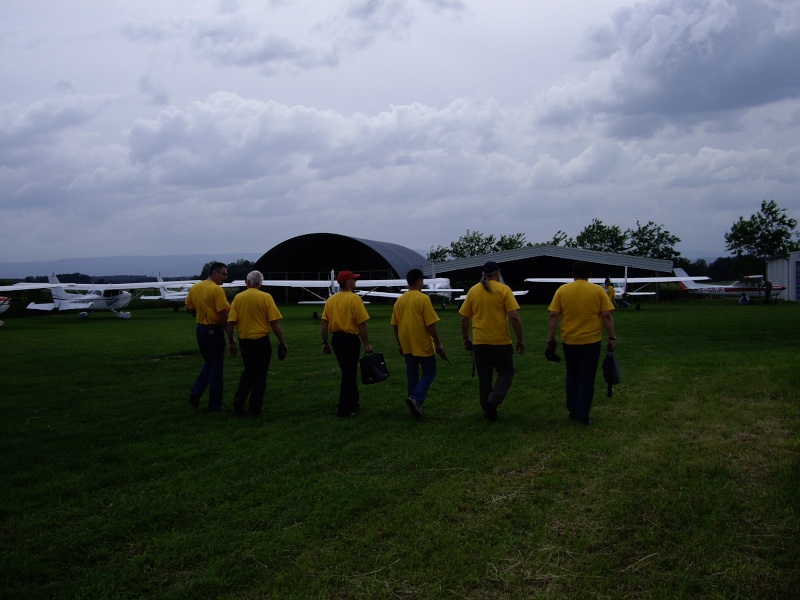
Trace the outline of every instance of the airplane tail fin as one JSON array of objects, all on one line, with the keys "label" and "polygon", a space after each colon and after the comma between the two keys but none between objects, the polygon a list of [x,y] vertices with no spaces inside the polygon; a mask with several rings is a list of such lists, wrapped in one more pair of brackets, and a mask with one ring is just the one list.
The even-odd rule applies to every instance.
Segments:
[{"label": "airplane tail fin", "polygon": [[[60,306],[62,301],[68,303],[71,299],[63,287],[52,287],[50,289],[53,300],[53,305],[57,310]],[[55,274],[48,275],[48,282],[51,284],[57,284],[61,283]]]},{"label": "airplane tail fin", "polygon": [[682,268],[674,268],[673,271],[676,277],[686,278],[678,282],[681,290],[699,289],[699,287]]}]

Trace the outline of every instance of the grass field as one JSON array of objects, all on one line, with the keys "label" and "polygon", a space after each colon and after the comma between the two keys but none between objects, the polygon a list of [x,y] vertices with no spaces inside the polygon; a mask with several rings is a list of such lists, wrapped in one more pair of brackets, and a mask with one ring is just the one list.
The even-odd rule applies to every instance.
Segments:
[{"label": "grass field", "polygon": [[[482,420],[469,354],[460,347],[459,316],[453,307],[441,312],[440,333],[453,365],[441,363],[420,423],[407,410],[402,361],[396,354],[387,305],[370,305],[370,340],[385,354],[392,377],[378,385],[361,388],[363,411],[351,420],[335,419],[339,375],[334,358],[320,353],[319,326],[308,307],[281,307],[290,356],[271,365],[264,417],[251,419],[189,408],[186,396],[200,365],[190,316],[167,309],[135,309],[129,321],[98,314],[82,322],[73,315],[7,319],[0,333],[3,352],[0,380],[2,471],[0,502],[0,598],[797,598],[800,587],[800,406],[798,399],[800,305],[742,307],[722,300],[652,304],[615,314],[622,382],[609,400],[599,376],[591,427],[571,425],[563,404],[564,366],[543,359],[547,314],[544,306],[524,306],[521,312],[529,352],[517,359],[517,378],[495,424]],[[241,367],[239,359],[226,360],[226,400],[229,404]]]}]

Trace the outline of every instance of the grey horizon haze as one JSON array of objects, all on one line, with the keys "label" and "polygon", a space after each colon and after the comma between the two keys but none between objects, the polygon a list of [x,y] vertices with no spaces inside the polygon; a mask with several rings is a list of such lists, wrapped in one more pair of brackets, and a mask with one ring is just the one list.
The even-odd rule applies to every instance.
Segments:
[{"label": "grey horizon haze", "polygon": [[296,0],[186,0],[113,3],[7,0],[0,5],[2,87],[0,100],[0,265],[88,257],[261,254],[284,240],[307,233],[328,232],[425,249],[451,243],[469,230],[495,235],[523,233],[531,243],[548,242],[559,229],[574,237],[594,219],[626,229],[653,221],[681,239],[675,248],[689,259],[725,256],[724,235],[738,218],[756,213],[762,200],[772,200],[800,221],[800,3],[774,0],[565,0],[558,2],[491,2],[487,0]]}]

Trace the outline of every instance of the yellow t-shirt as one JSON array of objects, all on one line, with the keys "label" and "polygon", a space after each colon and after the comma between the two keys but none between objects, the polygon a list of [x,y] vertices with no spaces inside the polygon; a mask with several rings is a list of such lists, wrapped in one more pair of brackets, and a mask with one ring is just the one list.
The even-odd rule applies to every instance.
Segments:
[{"label": "yellow t-shirt", "polygon": [[564,343],[578,345],[594,343],[600,341],[603,326],[601,312],[608,311],[614,311],[614,307],[603,288],[586,280],[576,280],[558,288],[548,309],[552,313],[560,313],[560,324],[561,338]]},{"label": "yellow t-shirt", "polygon": [[350,291],[340,291],[328,298],[322,314],[321,319],[328,322],[328,326],[331,333],[342,332],[358,334],[358,325],[368,320],[369,316],[361,297]]},{"label": "yellow t-shirt", "polygon": [[613,285],[609,285],[605,287],[606,293],[613,304],[615,297],[616,293],[615,289]]},{"label": "yellow t-shirt", "polygon": [[391,324],[398,327],[398,336],[403,353],[423,357],[432,356],[435,351],[433,339],[428,332],[427,327],[441,320],[434,310],[430,298],[425,294],[417,290],[410,290],[401,295],[395,304],[392,313]]},{"label": "yellow t-shirt", "polygon": [[488,292],[481,283],[476,284],[468,291],[466,299],[458,312],[463,316],[472,318],[472,340],[474,344],[507,345],[512,343],[509,331],[507,316],[508,312],[519,310],[519,306],[510,287],[492,279],[489,283],[492,293]]},{"label": "yellow t-shirt", "polygon": [[206,279],[195,284],[191,287],[185,301],[185,305],[188,309],[196,311],[196,320],[197,324],[209,325],[219,325],[220,323],[218,312],[224,311],[228,311],[231,307],[227,300],[225,293],[222,287],[210,280]]},{"label": "yellow t-shirt", "polygon": [[283,319],[271,295],[255,288],[249,288],[235,296],[231,306],[231,310],[228,317],[228,322],[235,322],[238,333],[239,339],[258,339],[268,335],[271,331],[270,322]]}]

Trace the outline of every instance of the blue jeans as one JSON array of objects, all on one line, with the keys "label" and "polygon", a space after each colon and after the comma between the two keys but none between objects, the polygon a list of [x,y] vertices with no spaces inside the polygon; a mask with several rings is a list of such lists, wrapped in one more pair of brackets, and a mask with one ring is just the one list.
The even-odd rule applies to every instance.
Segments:
[{"label": "blue jeans", "polygon": [[[429,388],[436,376],[437,368],[435,355],[423,357],[410,354],[404,354],[407,378],[408,395],[416,400],[421,405],[426,399]],[[422,371],[422,376],[419,375],[420,367]]]},{"label": "blue jeans", "polygon": [[223,394],[223,370],[225,347],[225,336],[222,326],[196,325],[196,336],[198,344],[204,363],[191,389],[192,393],[202,395],[209,387],[209,408],[213,410],[218,409],[222,406]]},{"label": "blue jeans", "polygon": [[589,344],[575,345],[562,343],[566,364],[566,391],[567,407],[571,416],[583,423],[588,422],[594,394],[594,388],[601,348],[601,341]]}]

